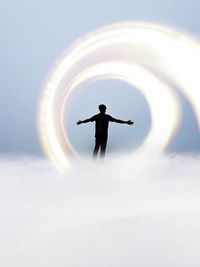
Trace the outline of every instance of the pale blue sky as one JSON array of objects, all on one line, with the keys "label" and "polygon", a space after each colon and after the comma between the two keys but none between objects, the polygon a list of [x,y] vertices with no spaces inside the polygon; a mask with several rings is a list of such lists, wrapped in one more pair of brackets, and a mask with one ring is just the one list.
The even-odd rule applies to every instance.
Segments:
[{"label": "pale blue sky", "polygon": [[[134,19],[160,22],[187,30],[200,36],[200,18],[199,14],[200,6],[200,0],[142,0],[138,1],[130,0],[104,0],[98,1],[92,0],[76,1],[58,0],[54,1],[48,0],[8,0],[1,1],[0,18],[1,47],[0,52],[1,63],[0,68],[0,88],[1,92],[0,103],[0,153],[40,154],[41,150],[36,127],[37,104],[41,89],[42,83],[55,60],[71,42],[82,35],[98,27],[114,22]],[[128,93],[123,100],[124,105],[120,106],[121,110],[116,111],[120,103],[119,98],[113,103],[112,89],[110,93],[111,102],[106,101],[113,116],[131,117],[140,121],[140,127],[134,129],[134,139],[132,139],[125,128],[118,128],[111,130],[114,138],[110,142],[110,150],[117,150],[117,143],[122,134],[127,135],[127,143],[121,142],[120,149],[128,147],[130,142],[132,147],[138,146],[148,131],[149,123],[149,112],[144,100],[133,90],[129,91],[128,86],[121,83],[105,81],[96,85],[96,99],[92,107],[90,87],[83,96],[79,95],[73,104],[80,108],[80,114],[84,114],[84,105],[88,102],[90,110],[85,110],[86,117],[96,109],[96,104],[103,99],[98,91],[100,86],[118,87],[118,93],[122,95],[122,87],[126,87]],[[169,147],[171,151],[200,151],[199,132],[189,104],[183,97],[184,115],[184,121],[176,138]],[[93,143],[93,127],[77,128],[77,134],[72,142],[77,142],[77,148],[83,151],[90,151],[92,143],[85,144],[85,140]],[[79,115],[79,111],[73,112],[73,106],[71,112],[69,130],[73,134],[75,127],[73,122]],[[129,110],[126,101],[131,96],[135,101],[135,108]],[[85,136],[84,142],[81,142],[81,135]],[[129,131],[133,135],[133,128]]]}]

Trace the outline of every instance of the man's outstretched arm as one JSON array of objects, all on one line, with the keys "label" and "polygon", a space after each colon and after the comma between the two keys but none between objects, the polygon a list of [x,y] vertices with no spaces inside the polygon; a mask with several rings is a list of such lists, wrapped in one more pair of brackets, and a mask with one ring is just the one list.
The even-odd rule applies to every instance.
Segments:
[{"label": "man's outstretched arm", "polygon": [[121,124],[125,124],[132,125],[135,123],[131,120],[128,120],[126,121],[113,118],[112,117],[112,122],[120,123]]},{"label": "man's outstretched arm", "polygon": [[93,117],[85,120],[80,121],[82,120],[79,120],[77,123],[77,125],[79,125],[83,123],[86,123],[94,121]]}]

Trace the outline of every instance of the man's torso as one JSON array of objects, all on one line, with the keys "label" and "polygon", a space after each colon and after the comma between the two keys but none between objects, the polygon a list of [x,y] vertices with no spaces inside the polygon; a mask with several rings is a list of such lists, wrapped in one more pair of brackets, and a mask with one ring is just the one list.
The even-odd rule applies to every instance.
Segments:
[{"label": "man's torso", "polygon": [[98,114],[92,117],[92,121],[95,121],[95,136],[101,136],[99,135],[106,136],[107,136],[108,132],[108,129],[109,121],[113,121],[113,119],[110,115],[106,114],[100,114],[102,113]]}]

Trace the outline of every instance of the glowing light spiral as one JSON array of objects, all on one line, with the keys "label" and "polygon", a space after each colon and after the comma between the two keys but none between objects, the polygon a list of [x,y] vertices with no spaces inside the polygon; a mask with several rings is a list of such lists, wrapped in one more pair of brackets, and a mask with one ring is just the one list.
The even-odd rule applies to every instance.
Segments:
[{"label": "glowing light spiral", "polygon": [[147,100],[150,110],[152,119],[152,123],[150,131],[139,151],[144,153],[148,151],[161,152],[170,141],[176,131],[180,117],[179,104],[177,97],[170,84],[176,85],[181,91],[188,98],[192,105],[200,127],[200,92],[199,88],[200,84],[200,77],[199,73],[200,65],[200,45],[198,40],[184,33],[168,27],[145,22],[128,22],[110,25],[95,31],[77,41],[63,56],[56,65],[49,77],[45,85],[39,108],[39,118],[38,122],[41,142],[45,152],[50,159],[56,164],[59,169],[63,170],[70,166],[68,154],[76,154],[64,129],[63,116],[64,106],[68,105],[69,96],[71,92],[81,85],[86,85],[91,82],[99,79],[110,78],[119,79],[125,81],[134,86],[142,93]]}]

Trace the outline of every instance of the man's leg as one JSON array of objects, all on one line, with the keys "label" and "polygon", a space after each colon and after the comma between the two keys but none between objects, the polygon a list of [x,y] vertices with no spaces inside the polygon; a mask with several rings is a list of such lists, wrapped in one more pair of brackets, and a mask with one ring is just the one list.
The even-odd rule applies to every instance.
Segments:
[{"label": "man's leg", "polygon": [[93,153],[93,159],[96,159],[97,155],[100,145],[100,138],[99,137],[95,137],[95,147]]},{"label": "man's leg", "polygon": [[107,136],[103,136],[105,137],[102,137],[101,142],[101,146],[100,157],[103,159],[105,156],[106,149],[107,143]]}]

